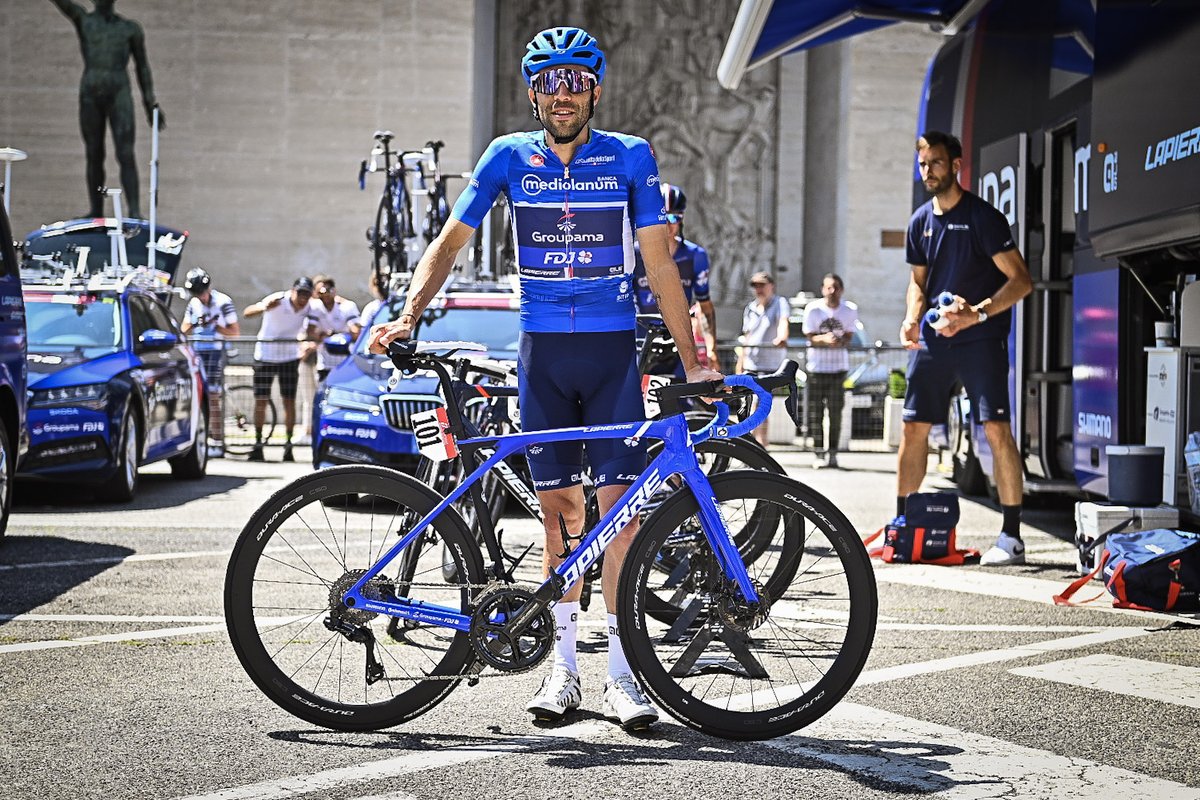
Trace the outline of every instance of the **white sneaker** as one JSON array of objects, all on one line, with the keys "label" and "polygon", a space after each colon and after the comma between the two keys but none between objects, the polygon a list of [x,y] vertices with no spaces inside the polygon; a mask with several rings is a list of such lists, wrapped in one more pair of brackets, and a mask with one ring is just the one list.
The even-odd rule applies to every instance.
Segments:
[{"label": "white sneaker", "polygon": [[580,676],[563,666],[555,665],[548,676],[544,678],[540,688],[525,708],[539,721],[558,721],[566,712],[577,709],[581,703],[582,695]]},{"label": "white sneaker", "polygon": [[987,566],[1021,565],[1025,563],[1025,546],[1021,540],[1002,532],[999,536],[995,545],[981,556],[980,565]]},{"label": "white sneaker", "polygon": [[603,700],[603,713],[605,718],[617,722],[627,730],[644,730],[659,719],[659,715],[630,674],[623,674],[616,677],[610,677],[606,682]]}]

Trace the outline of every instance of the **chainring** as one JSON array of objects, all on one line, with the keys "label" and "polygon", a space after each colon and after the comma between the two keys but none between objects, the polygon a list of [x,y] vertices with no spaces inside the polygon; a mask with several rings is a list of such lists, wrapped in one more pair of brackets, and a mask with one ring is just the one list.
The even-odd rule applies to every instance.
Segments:
[{"label": "chainring", "polygon": [[522,672],[532,669],[546,659],[553,649],[555,638],[555,625],[552,612],[544,608],[523,631],[515,635],[506,629],[506,623],[527,603],[534,600],[532,591],[510,586],[499,585],[486,588],[476,597],[469,632],[470,640],[476,655],[484,664],[505,672]]}]

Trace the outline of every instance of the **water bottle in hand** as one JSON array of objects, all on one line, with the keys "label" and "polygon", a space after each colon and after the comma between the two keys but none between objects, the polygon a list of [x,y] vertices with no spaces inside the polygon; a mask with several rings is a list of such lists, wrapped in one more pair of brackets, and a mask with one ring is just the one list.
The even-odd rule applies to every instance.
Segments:
[{"label": "water bottle in hand", "polygon": [[948,312],[958,312],[962,310],[961,306],[951,292],[946,291],[937,296],[934,307],[927,311],[925,317],[925,322],[936,331],[940,331],[950,324],[950,320],[944,315]]}]

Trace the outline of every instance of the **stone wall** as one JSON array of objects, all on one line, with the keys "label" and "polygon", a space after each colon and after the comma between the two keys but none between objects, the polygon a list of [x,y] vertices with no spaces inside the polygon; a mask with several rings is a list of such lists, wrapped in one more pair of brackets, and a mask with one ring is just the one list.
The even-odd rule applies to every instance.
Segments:
[{"label": "stone wall", "polygon": [[[436,4],[436,24],[430,24],[430,4],[419,0],[119,0],[115,11],[143,25],[156,93],[168,123],[160,142],[160,223],[190,231],[184,264],[205,266],[241,306],[290,283],[294,275],[330,272],[347,295],[365,301],[369,256],[364,233],[371,220],[382,182],[377,174],[362,193],[355,182],[359,163],[368,153],[375,129],[390,128],[403,146],[418,147],[429,139],[444,139],[446,167],[461,171],[472,166],[473,82],[472,64],[475,0],[442,0]],[[28,151],[29,159],[13,166],[13,233],[20,236],[37,225],[86,213],[84,154],[77,121],[78,86],[83,65],[73,25],[48,0],[4,0],[0,5],[0,144]],[[148,207],[150,132],[140,107],[141,97],[130,69],[138,117],[137,158],[145,214]],[[119,185],[110,139],[107,174],[110,185]],[[90,0],[78,0],[90,12]]]},{"label": "stone wall", "polygon": [[648,138],[656,153],[662,180],[683,186],[689,200],[684,235],[709,249],[712,266],[712,294],[719,307],[718,323],[722,336],[735,335],[741,322],[738,310],[748,297],[747,278],[755,270],[775,268],[778,65],[770,65],[749,75],[737,92],[726,91],[716,82],[716,68],[738,6],[737,0],[612,0],[600,4],[571,0],[506,0],[499,5],[496,55],[496,131],[536,130],[518,65],[526,44],[538,30],[554,25],[577,25],[596,36],[609,59],[604,91],[593,124],[600,129],[625,132]]}]

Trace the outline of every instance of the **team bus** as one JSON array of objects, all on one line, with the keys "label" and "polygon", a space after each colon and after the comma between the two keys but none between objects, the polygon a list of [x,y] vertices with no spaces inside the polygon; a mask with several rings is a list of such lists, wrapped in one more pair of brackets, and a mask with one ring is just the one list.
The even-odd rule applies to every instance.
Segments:
[{"label": "team bus", "polygon": [[[1200,430],[1200,348],[1200,297],[1200,105],[1195,102],[1200,65],[1200,5],[1188,2],[1131,2],[1112,0],[1006,0],[989,3],[971,26],[946,42],[930,63],[917,128],[958,131],[964,144],[963,183],[1005,213],[1034,278],[1034,293],[1017,307],[1010,343],[1012,393],[1021,414],[1013,421],[1030,491],[1076,491],[1103,497],[1109,495],[1107,445],[1152,443],[1165,449],[1163,499],[1167,504],[1189,507],[1182,450],[1187,433]],[[986,442],[963,400],[955,399],[949,414],[955,478],[963,489],[978,493],[992,470]],[[914,181],[914,206],[928,198],[919,180]]]},{"label": "team bus", "polygon": [[[1034,279],[1034,292],[1017,307],[1010,343],[1016,433],[1029,490],[1109,497],[1107,446],[1151,444],[1165,448],[1163,500],[1188,510],[1183,453],[1186,435],[1200,430],[1200,110],[1200,4],[1190,0],[924,0],[830,1],[744,0],[717,74],[732,89],[743,71],[775,56],[900,21],[929,23],[948,36],[929,64],[918,112],[917,131],[935,129],[957,134],[965,146],[961,182],[1005,213]],[[990,482],[991,460],[981,428],[973,424],[964,397],[949,401],[948,444],[958,485],[972,494],[984,491]],[[914,164],[913,207],[928,199]]]}]

